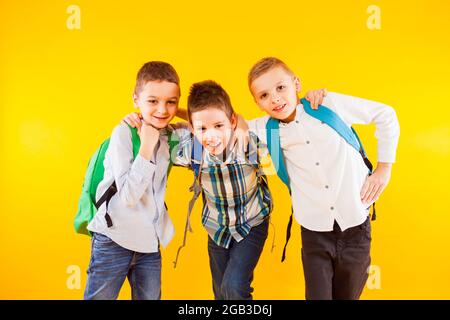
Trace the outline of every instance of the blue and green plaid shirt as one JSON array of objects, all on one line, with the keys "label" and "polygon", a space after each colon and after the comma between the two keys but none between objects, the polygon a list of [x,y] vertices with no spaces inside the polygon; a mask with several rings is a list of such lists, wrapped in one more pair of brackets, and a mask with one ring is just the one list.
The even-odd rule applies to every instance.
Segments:
[{"label": "blue and green plaid shirt", "polygon": [[[234,144],[225,160],[220,159],[203,149],[200,178],[203,199],[202,222],[212,240],[221,247],[228,248],[233,237],[238,242],[248,235],[252,227],[259,225],[268,217],[272,210],[272,198],[268,187],[267,178],[264,174],[260,165],[260,159],[268,153],[266,148],[260,145],[256,135],[250,132],[250,140],[247,153],[239,148],[238,143]],[[188,129],[184,128],[175,130],[180,139],[176,154],[172,155],[173,165],[192,167],[192,150],[194,143],[194,138]]]}]

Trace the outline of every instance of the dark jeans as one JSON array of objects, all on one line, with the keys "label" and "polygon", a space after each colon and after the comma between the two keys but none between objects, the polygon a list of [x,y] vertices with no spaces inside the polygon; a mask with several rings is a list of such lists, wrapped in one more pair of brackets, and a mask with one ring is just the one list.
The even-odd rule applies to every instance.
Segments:
[{"label": "dark jeans", "polygon": [[159,251],[155,253],[140,253],[132,251],[122,247],[105,235],[97,233],[94,233],[92,241],[92,250],[90,263],[88,269],[88,278],[83,299],[90,300],[110,300],[117,299],[120,290],[127,276],[130,284],[133,300],[155,300],[160,299],[161,293],[161,256]]},{"label": "dark jeans", "polygon": [[263,249],[268,233],[268,219],[265,219],[263,223],[251,229],[250,233],[241,241],[237,242],[233,239],[228,249],[218,246],[208,235],[208,249],[213,285],[213,291],[216,300],[251,300],[253,289],[250,284],[253,280],[253,273]]},{"label": "dark jeans", "polygon": [[368,277],[368,269],[370,265],[371,226],[369,217],[363,224],[348,229],[342,232],[335,221],[333,231],[327,232],[317,232],[301,227],[302,245],[302,259],[304,271],[307,300],[329,300],[333,299],[350,300],[355,300],[359,299]]}]

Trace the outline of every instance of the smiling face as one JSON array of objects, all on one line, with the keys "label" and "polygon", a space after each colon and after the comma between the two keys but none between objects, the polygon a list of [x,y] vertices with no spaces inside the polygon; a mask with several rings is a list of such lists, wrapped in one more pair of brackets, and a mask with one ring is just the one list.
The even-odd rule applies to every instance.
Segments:
[{"label": "smiling face", "polygon": [[149,81],[133,96],[135,106],[139,108],[145,123],[152,126],[157,129],[161,129],[167,126],[174,116],[176,115],[180,94],[179,86],[174,83],[166,81]]},{"label": "smiling face", "polygon": [[270,69],[252,81],[250,89],[255,101],[258,105],[258,106],[272,117],[285,122],[291,122],[295,117],[295,110],[299,102],[297,94],[300,90],[300,84],[298,79],[290,74],[281,66],[278,66]]},{"label": "smiling face", "polygon": [[205,147],[207,151],[214,155],[221,154],[233,140],[234,135],[233,134],[236,127],[236,118],[233,113],[230,120],[222,109],[214,107],[209,107],[202,110],[196,111],[191,114],[191,119],[194,135],[201,143]]}]

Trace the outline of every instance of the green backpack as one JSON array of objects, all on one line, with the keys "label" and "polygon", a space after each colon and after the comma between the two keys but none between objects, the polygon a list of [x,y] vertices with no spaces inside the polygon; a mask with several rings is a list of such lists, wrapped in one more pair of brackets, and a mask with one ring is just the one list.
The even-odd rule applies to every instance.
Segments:
[{"label": "green backpack", "polygon": [[[117,191],[115,180],[112,184],[105,192],[100,199],[96,202],[96,195],[97,187],[104,177],[104,163],[105,155],[109,145],[110,139],[109,137],[99,147],[90,158],[83,182],[82,190],[78,204],[78,209],[74,221],[74,226],[77,233],[83,234],[91,236],[91,232],[86,228],[102,204],[106,201],[108,207],[108,202]],[[135,159],[140,149],[140,139],[136,129],[128,125],[130,129],[133,149],[133,159]],[[171,156],[173,148],[178,144],[178,139],[174,139],[173,132],[169,137],[169,151]],[[112,222],[107,212],[105,216],[108,227],[112,227]],[[172,162],[170,159],[167,175],[170,171],[172,166]]]}]

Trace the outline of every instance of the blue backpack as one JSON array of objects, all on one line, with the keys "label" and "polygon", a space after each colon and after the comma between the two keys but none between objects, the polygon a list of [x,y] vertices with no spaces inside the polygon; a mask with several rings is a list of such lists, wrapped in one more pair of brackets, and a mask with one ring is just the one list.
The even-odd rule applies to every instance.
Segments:
[{"label": "blue backpack", "polygon": [[[302,97],[301,102],[306,113],[312,117],[317,119],[326,124],[336,131],[343,139],[360,153],[369,171],[369,175],[371,175],[373,171],[373,166],[367,157],[366,153],[360,140],[356,132],[352,127],[348,127],[342,119],[332,110],[322,105],[321,104],[317,110],[312,109],[309,102]],[[279,131],[279,120],[273,118],[269,118],[266,127],[267,146],[275,168],[279,177],[286,186],[291,194],[291,191],[289,179],[285,164],[284,157],[281,149]],[[291,205],[291,213],[287,227],[286,238],[282,256],[282,263],[285,259],[286,249],[290,237],[293,218],[293,209]],[[375,203],[373,203],[372,220],[376,219]],[[275,159],[279,161],[273,161]],[[278,156],[275,158],[274,155]]]}]

